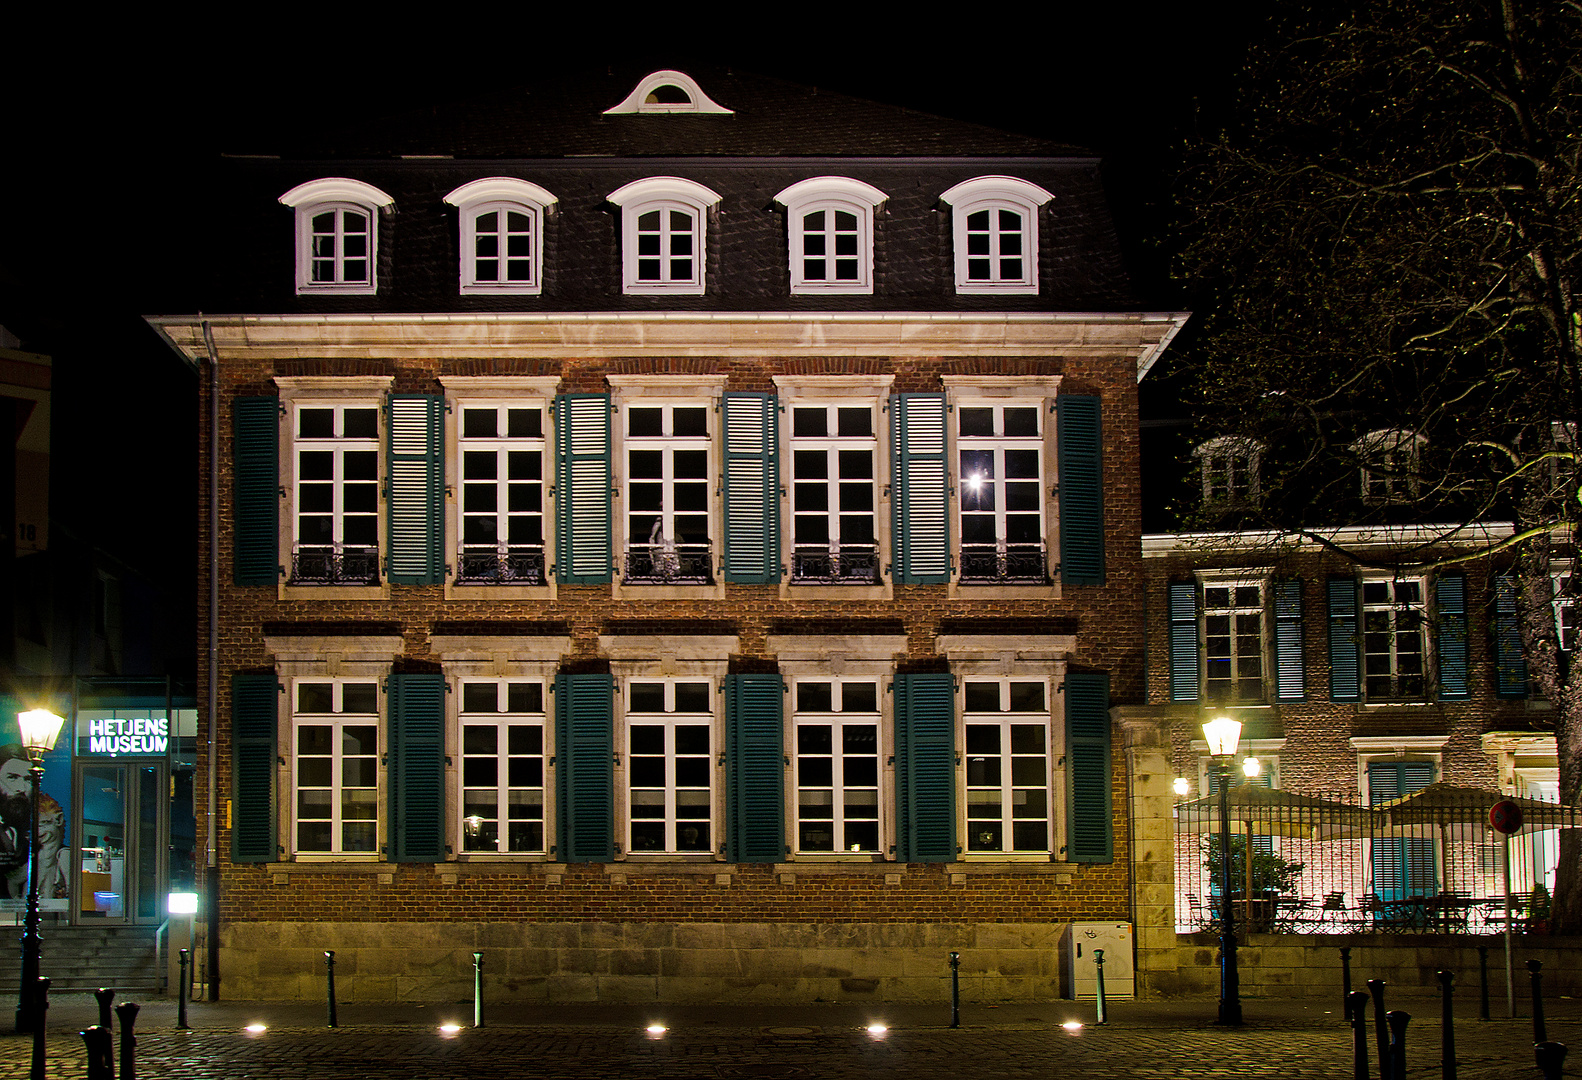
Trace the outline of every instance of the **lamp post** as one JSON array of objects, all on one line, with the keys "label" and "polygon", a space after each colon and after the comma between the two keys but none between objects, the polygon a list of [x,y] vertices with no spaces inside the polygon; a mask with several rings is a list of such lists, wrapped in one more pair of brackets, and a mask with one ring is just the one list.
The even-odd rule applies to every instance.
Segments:
[{"label": "lamp post", "polygon": [[1235,753],[1242,725],[1235,719],[1220,717],[1203,724],[1203,730],[1215,765],[1218,787],[1222,844],[1220,889],[1222,900],[1221,935],[1221,985],[1218,1024],[1238,1026],[1243,1022],[1240,1002],[1232,885],[1228,791],[1232,760]]},{"label": "lamp post", "polygon": [[39,708],[17,715],[22,744],[30,758],[30,819],[31,823],[28,904],[22,946],[21,982],[15,1028],[19,1032],[32,1032],[44,1016],[37,997],[41,950],[39,892],[40,865],[38,828],[40,784],[43,773],[42,759],[55,745],[64,721],[63,717]]}]

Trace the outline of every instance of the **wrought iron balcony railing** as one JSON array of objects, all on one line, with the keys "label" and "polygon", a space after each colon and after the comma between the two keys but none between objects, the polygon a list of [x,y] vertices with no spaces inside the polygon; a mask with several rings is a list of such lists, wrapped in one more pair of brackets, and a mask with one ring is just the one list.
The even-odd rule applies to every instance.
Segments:
[{"label": "wrought iron balcony railing", "polygon": [[959,581],[964,584],[1044,584],[1048,582],[1047,557],[1043,545],[962,545]]},{"label": "wrought iron balcony railing", "polygon": [[542,546],[470,547],[464,546],[458,555],[456,584],[481,585],[543,585],[545,581],[545,554]]},{"label": "wrought iron balcony railing", "polygon": [[293,550],[290,584],[298,585],[377,585],[379,581],[379,553],[376,547],[331,547],[299,546]]},{"label": "wrought iron balcony railing", "polygon": [[713,580],[711,549],[710,544],[687,544],[673,545],[651,544],[629,544],[625,553],[624,583],[630,585],[694,585],[711,584]]},{"label": "wrought iron balcony railing", "polygon": [[879,579],[879,560],[876,545],[843,545],[839,547],[798,547],[793,550],[791,579],[793,583],[861,586],[877,584]]}]

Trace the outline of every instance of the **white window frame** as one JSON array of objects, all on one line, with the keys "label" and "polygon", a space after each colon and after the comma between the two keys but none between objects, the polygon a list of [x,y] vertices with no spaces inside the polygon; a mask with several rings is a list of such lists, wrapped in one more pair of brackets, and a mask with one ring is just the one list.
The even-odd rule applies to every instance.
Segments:
[{"label": "white window frame", "polygon": [[[662,579],[633,583],[634,558],[641,552],[648,553],[649,575],[662,574],[668,565],[680,577],[674,584],[710,585],[714,583],[714,561],[718,548],[712,504],[714,487],[709,478],[716,476],[713,448],[720,421],[713,399],[633,396],[622,401],[618,486],[626,495],[621,514],[622,584],[672,584]],[[660,530],[639,536],[632,532],[633,518],[637,516],[633,483],[654,483],[653,478],[633,479],[631,455],[634,451],[658,452],[661,456],[661,507],[656,524]],[[684,515],[704,518],[705,535],[701,554],[695,540],[682,545],[675,532],[677,483],[702,490],[703,510]],[[675,409],[695,409],[704,414],[706,429],[705,435],[673,435]],[[635,409],[660,410],[664,435],[633,435],[630,428]],[[674,458],[676,451],[702,452],[704,464],[701,476],[677,479]],[[653,516],[651,511],[641,511],[644,517]],[[706,580],[697,581],[699,569]]]},{"label": "white window frame", "polygon": [[1363,436],[1352,444],[1352,449],[1362,461],[1359,470],[1360,496],[1365,503],[1376,505],[1392,503],[1404,498],[1416,498],[1420,489],[1420,462],[1422,449],[1427,443],[1426,437],[1407,429],[1379,429]]},{"label": "white window frame", "polygon": [[[872,294],[874,290],[873,271],[873,230],[875,211],[888,198],[885,193],[862,181],[840,176],[822,176],[803,180],[784,189],[774,199],[786,209],[789,258],[790,288],[792,295],[815,294]],[[807,277],[806,216],[821,212],[829,224],[835,212],[849,213],[856,218],[856,250],[848,256],[835,251],[835,232],[826,232],[827,251],[823,256],[829,268],[846,259],[855,260],[856,278],[842,280],[833,275],[820,279]]]},{"label": "white window frame", "polygon": [[[470,182],[455,189],[444,197],[444,202],[458,208],[459,236],[459,292],[464,295],[541,295],[543,279],[543,225],[546,214],[558,201],[555,195],[537,184],[511,177],[491,177]],[[528,265],[528,280],[506,280],[503,275],[507,263],[505,217],[509,212],[527,216],[530,224]],[[477,274],[477,230],[479,217],[492,212],[501,214],[497,256],[503,276],[496,280],[480,280]]]},{"label": "white window frame", "polygon": [[[552,733],[546,712],[548,689],[543,678],[503,677],[464,677],[458,680],[457,759],[456,823],[457,855],[474,857],[544,855],[548,849],[548,769],[552,751],[548,743]],[[468,793],[488,790],[482,785],[467,785],[467,763],[486,756],[468,753],[466,736],[468,727],[492,727],[497,734],[496,750],[492,757],[496,764],[495,815],[496,837],[494,847],[469,847],[468,832],[474,825],[469,809]],[[509,844],[510,806],[516,792],[538,795],[540,842],[536,847],[511,848]],[[536,756],[539,766],[539,785],[514,787],[509,782],[509,767],[512,759],[532,759]],[[467,686],[488,684],[497,687],[495,712],[469,712],[466,708]],[[539,710],[511,712],[508,692],[511,684],[533,685],[539,689]],[[540,747],[537,754],[510,754],[509,737],[512,729],[537,729]]]},{"label": "white window frame", "polygon": [[[604,115],[637,114],[666,114],[685,113],[731,115],[734,111],[720,105],[705,94],[693,78],[678,70],[662,69],[645,76],[621,102],[605,111]],[[685,101],[662,101],[664,89],[676,89]]]},{"label": "white window frame", "polygon": [[[383,440],[382,403],[376,399],[342,398],[293,398],[287,407],[290,430],[289,450],[291,461],[291,512],[289,525],[291,537],[292,569],[288,584],[304,581],[296,572],[296,557],[304,546],[302,520],[305,514],[315,517],[323,516],[323,511],[304,511],[304,485],[320,486],[327,482],[321,479],[304,479],[301,454],[327,452],[332,455],[332,475],[328,482],[332,489],[330,558],[339,560],[347,554],[350,546],[345,537],[348,516],[371,520],[374,528],[373,544],[354,546],[374,560],[374,580],[354,583],[359,586],[376,586],[382,577],[380,566],[384,553],[381,543],[383,466]],[[314,410],[331,410],[335,418],[336,435],[324,438],[304,437],[301,433],[302,413]],[[352,409],[372,411],[375,419],[375,434],[371,437],[348,438],[338,432],[344,431],[344,413]],[[370,479],[346,479],[345,458],[348,453],[370,453],[374,455],[374,476]],[[346,510],[347,484],[368,484],[374,496],[374,510],[370,513]],[[313,544],[314,550],[321,550],[325,545]]]},{"label": "white window frame", "polygon": [[[978,399],[964,395],[952,402],[954,446],[953,458],[957,473],[956,520],[959,541],[957,579],[965,585],[1027,584],[1044,585],[1049,582],[1048,507],[1045,499],[1047,467],[1045,448],[1049,422],[1041,398]],[[1005,453],[1008,449],[1035,453],[1039,471],[1031,482],[1037,494],[1037,542],[1041,572],[1034,581],[1011,577],[1011,547],[1008,536],[1008,503],[1006,485],[1013,480],[1006,475]],[[996,576],[969,575],[967,555],[967,526],[969,518],[984,518],[992,515],[994,520]],[[1009,409],[1032,410],[1037,420],[1036,436],[1006,436],[1004,410]],[[995,434],[987,436],[965,435],[960,428],[967,409],[992,409]],[[968,452],[990,452],[994,477],[984,479],[979,473],[968,473],[963,458]],[[992,511],[968,510],[968,494],[980,491],[986,484],[991,490]],[[1019,477],[1014,482],[1025,485],[1028,479]],[[1003,564],[1005,570],[1003,578],[999,569]]]},{"label": "white window frame", "polygon": [[[1048,677],[1015,675],[1002,677],[974,675],[961,678],[962,783],[965,824],[963,852],[971,856],[1050,856],[1055,852],[1056,792],[1053,769],[1056,758],[1056,736],[1053,720],[1053,685]],[[1016,784],[1014,769],[1016,759],[1032,756],[1016,753],[1012,740],[1013,727],[1041,727],[1043,734],[1043,784]],[[1000,780],[998,785],[972,784],[974,754],[968,730],[975,727],[999,729]],[[1024,848],[1014,846],[1015,823],[1032,819],[1015,817],[1017,792],[1042,791],[1044,800],[1044,847]],[[998,847],[979,846],[979,838],[973,834],[973,823],[990,819],[973,817],[973,792],[999,791],[1001,843]],[[1013,683],[1039,683],[1043,688],[1043,711],[1010,711],[1010,688]],[[999,688],[1000,708],[997,712],[967,711],[968,686],[994,685]]]},{"label": "white window frame", "polygon": [[[791,816],[792,850],[801,857],[815,857],[849,855],[876,857],[884,853],[887,831],[884,766],[884,687],[879,676],[864,677],[824,675],[807,675],[790,679],[792,719],[790,737],[792,770],[791,791],[793,812]],[[803,754],[799,732],[805,728],[829,728],[831,733],[830,763],[831,786],[803,786],[804,760],[825,755]],[[803,791],[828,791],[832,848],[827,850],[803,847]],[[800,710],[800,687],[807,684],[830,684],[833,708],[827,712]],[[847,755],[844,751],[844,729],[848,727],[871,727],[875,734],[872,755]],[[845,710],[845,687],[859,684],[874,687],[874,708],[870,713]],[[846,783],[847,759],[872,756],[874,775],[872,785]],[[855,818],[845,813],[847,792],[871,793],[873,818]],[[871,820],[875,839],[872,848],[847,844],[847,824],[866,824]]]},{"label": "white window frame", "polygon": [[1582,600],[1579,595],[1582,585],[1575,566],[1568,561],[1557,560],[1551,567],[1550,576],[1557,646],[1563,653],[1575,653],[1582,642]]},{"label": "white window frame", "polygon": [[[296,294],[359,295],[375,294],[379,285],[377,276],[379,217],[393,208],[394,198],[370,184],[345,177],[330,177],[304,182],[281,195],[278,202],[294,209],[296,244]],[[338,225],[346,210],[365,214],[368,222],[367,278],[350,281],[344,280],[345,254],[338,239],[334,256],[335,281],[314,281],[313,218],[321,213],[336,211]]]},{"label": "white window frame", "polygon": [[[377,679],[368,677],[306,676],[293,677],[288,684],[290,717],[290,797],[289,810],[291,849],[297,856],[320,857],[377,858],[381,841],[381,761],[386,750],[382,718],[383,695]],[[357,785],[348,789],[344,781],[341,729],[354,726],[374,729],[375,752],[356,756],[371,762],[374,774],[374,785]],[[331,732],[331,786],[302,784],[301,732],[306,727],[328,727]],[[329,713],[300,713],[300,687],[305,684],[329,684],[332,688],[332,707]],[[344,689],[349,683],[373,687],[376,705],[374,713],[347,713],[342,708]],[[301,844],[302,821],[330,821],[331,846],[327,849],[306,849]],[[330,818],[302,818],[299,794],[310,791],[330,791]],[[373,813],[367,818],[344,817],[344,797],[347,790],[365,792]],[[365,821],[373,827],[370,843],[366,848],[347,848],[345,830],[349,822]]]},{"label": "white window frame", "polygon": [[[1203,700],[1212,707],[1230,707],[1261,704],[1268,700],[1269,658],[1268,583],[1267,577],[1242,574],[1234,577],[1200,575],[1199,585],[1203,596],[1199,618],[1199,638],[1202,662]],[[1237,692],[1242,679],[1237,674],[1245,655],[1240,646],[1245,635],[1239,632],[1239,620],[1244,617],[1255,617],[1257,629],[1258,690],[1256,696],[1246,697]],[[1211,680],[1211,665],[1216,658],[1210,654],[1210,637],[1228,637],[1228,656],[1220,658],[1229,663],[1230,679]],[[1208,621],[1212,614],[1222,615],[1230,620],[1228,634],[1211,635]],[[1259,593],[1256,604],[1242,603],[1236,596],[1237,589],[1254,588]],[[1229,590],[1226,603],[1211,609],[1209,599],[1210,590]],[[1228,696],[1215,698],[1212,691],[1216,683],[1229,689]]]},{"label": "white window frame", "polygon": [[[622,765],[618,770],[621,788],[620,797],[626,809],[622,833],[625,853],[630,856],[688,856],[711,859],[718,853],[722,841],[720,816],[717,807],[720,795],[717,762],[720,752],[718,714],[722,686],[717,678],[705,675],[649,676],[634,675],[619,680],[621,718],[617,756]],[[633,842],[634,827],[639,820],[633,813],[635,793],[661,790],[651,787],[635,788],[633,773],[632,735],[634,728],[655,728],[663,731],[665,781],[662,818],[642,818],[646,821],[662,821],[664,842],[663,848],[637,848]],[[706,752],[688,754],[683,757],[704,762],[709,780],[706,790],[691,786],[682,789],[677,782],[677,763],[683,756],[677,752],[677,729],[684,727],[703,727],[707,733]],[[679,848],[678,839],[686,824],[706,819],[693,816],[681,818],[680,792],[706,791],[708,841],[701,847]],[[705,712],[676,712],[675,707],[675,687],[682,684],[706,683],[709,691],[709,709]],[[635,712],[630,705],[633,684],[659,685],[663,687],[665,712]]]},{"label": "white window frame", "polygon": [[[492,397],[460,397],[455,404],[456,499],[457,539],[456,581],[463,584],[545,586],[549,561],[547,547],[551,521],[547,501],[552,479],[545,477],[548,416],[545,401],[535,398],[502,398]],[[539,543],[513,544],[508,537],[512,517],[533,518],[532,512],[512,511],[511,490],[514,484],[532,484],[531,480],[513,480],[509,475],[509,458],[514,453],[536,454],[539,465],[538,496]],[[468,453],[494,453],[497,474],[492,482],[495,498],[494,512],[469,510],[470,486],[491,483],[467,478]],[[469,547],[466,539],[468,519],[494,517],[496,538],[492,549],[496,562],[491,569],[498,577],[484,577],[468,572],[469,556],[487,564],[487,552],[478,542]],[[509,436],[509,410],[526,409],[539,413],[538,436]],[[467,436],[465,415],[470,409],[496,412],[496,436]],[[536,578],[518,562],[537,554]]]},{"label": "white window frame", "polygon": [[[871,476],[868,483],[874,569],[873,578],[854,581],[860,585],[879,585],[883,579],[879,504],[881,457],[880,427],[881,415],[876,402],[865,397],[843,400],[800,400],[786,403],[789,458],[791,512],[789,536],[792,551],[791,584],[810,580],[797,576],[797,552],[825,551],[827,559],[865,545],[842,537],[843,518],[858,518],[862,514],[843,510],[841,498],[843,489],[855,486],[863,478],[845,479],[840,472],[840,456],[843,452],[864,451],[869,452]],[[825,454],[826,474],[822,481],[827,494],[826,507],[823,513],[829,538],[824,547],[799,542],[799,524],[802,519],[818,519],[818,513],[797,510],[798,485],[819,483],[818,479],[805,479],[797,477],[796,464],[798,452]],[[839,435],[839,416],[842,409],[867,411],[869,415],[869,434],[865,436]],[[796,435],[796,413],[802,410],[823,410],[826,415],[826,435]],[[812,584],[826,583],[821,577],[811,579]]]},{"label": "white window frame", "polygon": [[[721,195],[702,185],[679,177],[660,176],[641,179],[622,186],[608,195],[608,201],[620,208],[623,290],[624,294],[645,294],[704,295],[706,288],[706,261],[707,219],[709,211],[718,205]],[[640,261],[652,256],[639,256],[639,222],[644,215],[659,210],[661,217],[661,277],[657,279],[640,279]],[[691,217],[692,274],[686,279],[670,278],[671,263],[678,257],[668,249],[674,234],[669,216],[671,212],[683,212]]]},{"label": "white window frame", "polygon": [[1254,440],[1238,436],[1222,436],[1206,441],[1193,449],[1192,454],[1199,461],[1203,506],[1214,508],[1252,507],[1259,505],[1262,444]]},{"label": "white window frame", "polygon": [[[1053,198],[1053,194],[1040,186],[1015,177],[994,175],[975,177],[953,186],[940,196],[942,202],[952,207],[955,283],[957,294],[1037,294],[1039,290],[1038,247],[1039,236],[1038,221],[1039,208]],[[998,238],[1005,234],[999,229],[991,229],[991,275],[988,279],[971,277],[969,260],[978,256],[970,255],[969,219],[974,213],[987,210],[992,221],[996,220],[995,210],[1007,210],[1020,214],[1023,225],[1019,232],[1023,249],[1021,274],[1013,276],[1003,275]]]},{"label": "white window frame", "polygon": [[[1385,575],[1364,575],[1361,584],[1359,615],[1362,660],[1361,683],[1363,701],[1371,703],[1419,702],[1428,700],[1431,661],[1427,603],[1428,581],[1421,577],[1396,577]],[[1418,642],[1418,673],[1402,672],[1402,658],[1411,652],[1400,650],[1401,637],[1413,634],[1411,627],[1402,628],[1402,620],[1416,622],[1415,636]],[[1369,657],[1388,657],[1388,673],[1372,674],[1369,670]],[[1389,634],[1389,650],[1369,650],[1370,636]],[[1367,600],[1370,586],[1376,588],[1382,584],[1388,591],[1388,601]],[[1397,595],[1401,586],[1416,586],[1417,600],[1400,600]],[[1389,692],[1376,694],[1370,691],[1370,680],[1388,679]],[[1421,685],[1413,692],[1402,692],[1401,680],[1416,678]],[[1369,615],[1385,625],[1384,629],[1369,630]]]}]

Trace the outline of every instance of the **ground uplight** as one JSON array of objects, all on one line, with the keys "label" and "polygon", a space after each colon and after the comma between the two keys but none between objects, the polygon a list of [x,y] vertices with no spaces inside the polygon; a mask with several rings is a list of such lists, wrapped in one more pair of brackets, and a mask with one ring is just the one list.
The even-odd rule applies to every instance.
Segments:
[{"label": "ground uplight", "polygon": [[260,1023],[254,1023],[246,1026],[244,1030],[250,1034],[261,1034],[267,1030],[266,1024]]},{"label": "ground uplight", "polygon": [[657,1022],[649,1024],[645,1029],[650,1038],[658,1038],[663,1036],[667,1031],[666,1026]]},{"label": "ground uplight", "polygon": [[461,1029],[461,1025],[454,1023],[441,1024],[439,1030],[442,1034],[449,1035],[457,1034]]},{"label": "ground uplight", "polygon": [[1083,1023],[1076,1021],[1067,1021],[1061,1025],[1066,1031],[1074,1033],[1079,1032],[1083,1027]]}]

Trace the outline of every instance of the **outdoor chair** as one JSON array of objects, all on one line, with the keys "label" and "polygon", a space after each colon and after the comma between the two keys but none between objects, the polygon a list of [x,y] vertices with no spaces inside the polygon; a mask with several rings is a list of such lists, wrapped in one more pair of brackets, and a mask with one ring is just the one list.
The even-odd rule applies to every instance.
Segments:
[{"label": "outdoor chair", "polygon": [[1344,891],[1332,891],[1325,894],[1319,913],[1321,920],[1328,924],[1348,929],[1353,928],[1359,920],[1359,913],[1346,906]]},{"label": "outdoor chair", "polygon": [[1198,895],[1194,894],[1188,894],[1189,907],[1193,926],[1197,930],[1210,930],[1215,921],[1204,907]]}]

